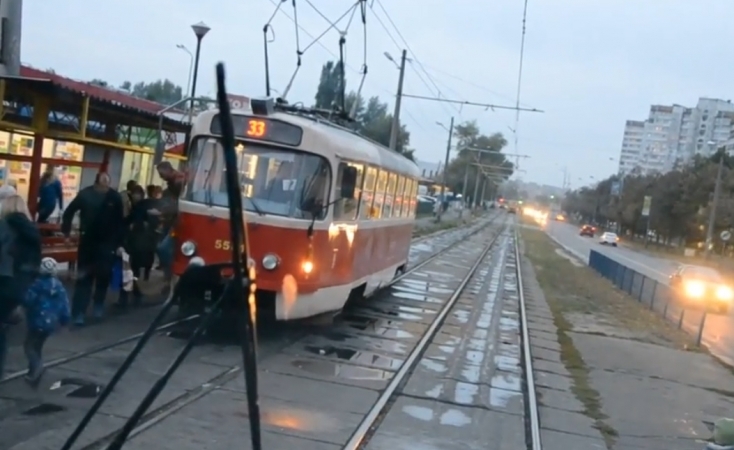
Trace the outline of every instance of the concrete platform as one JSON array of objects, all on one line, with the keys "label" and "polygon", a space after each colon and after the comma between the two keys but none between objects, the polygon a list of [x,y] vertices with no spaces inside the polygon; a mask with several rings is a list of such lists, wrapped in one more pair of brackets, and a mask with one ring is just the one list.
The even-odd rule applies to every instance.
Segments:
[{"label": "concrete platform", "polygon": [[536,382],[539,396],[543,446],[544,450],[599,449],[612,448],[616,450],[686,450],[704,448],[703,441],[711,436],[703,422],[734,415],[734,374],[709,355],[676,349],[617,336],[613,337],[584,332],[566,332],[585,364],[590,388],[596,391],[605,435],[601,434],[599,422],[587,416],[583,402],[574,394],[574,379],[562,362],[557,330],[547,303],[533,274],[533,267],[526,263],[524,269]]}]

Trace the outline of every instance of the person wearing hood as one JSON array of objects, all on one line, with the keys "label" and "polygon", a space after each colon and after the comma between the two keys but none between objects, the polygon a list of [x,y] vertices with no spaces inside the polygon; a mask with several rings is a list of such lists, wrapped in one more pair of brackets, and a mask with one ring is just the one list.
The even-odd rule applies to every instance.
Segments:
[{"label": "person wearing hood", "polygon": [[63,210],[63,188],[61,182],[55,174],[55,166],[48,164],[41,178],[37,204],[38,214],[37,219],[39,223],[46,223],[58,204],[59,211]]},{"label": "person wearing hood", "polygon": [[10,195],[0,201],[0,379],[2,376],[7,346],[5,328],[16,308],[21,305],[26,293],[33,282],[38,275],[41,261],[41,236],[29,212],[24,200],[18,195]]},{"label": "person wearing hood", "polygon": [[122,246],[124,231],[123,202],[120,194],[109,186],[111,181],[109,174],[101,172],[97,174],[94,185],[82,189],[67,207],[62,216],[61,232],[68,238],[74,216],[79,212],[80,218],[80,232],[77,257],[78,277],[75,285],[72,303],[72,315],[75,325],[84,326],[86,313],[90,300],[94,297],[94,318],[101,318],[104,312],[104,305],[111,280],[116,253]]}]

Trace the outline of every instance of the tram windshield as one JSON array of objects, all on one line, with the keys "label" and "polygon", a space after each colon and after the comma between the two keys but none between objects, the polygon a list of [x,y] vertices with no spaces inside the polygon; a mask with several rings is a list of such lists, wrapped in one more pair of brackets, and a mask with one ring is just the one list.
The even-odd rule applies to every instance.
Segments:
[{"label": "tram windshield", "polygon": [[[295,218],[312,219],[315,213],[317,219],[324,219],[331,182],[331,173],[327,159],[320,156],[299,151],[278,149],[257,144],[240,142],[236,148],[240,187],[243,197],[243,209],[261,214],[269,214]],[[214,206],[228,206],[225,176],[226,171],[221,146],[218,139],[206,137],[200,137],[193,142],[189,157],[188,171],[189,175],[184,199]]]}]

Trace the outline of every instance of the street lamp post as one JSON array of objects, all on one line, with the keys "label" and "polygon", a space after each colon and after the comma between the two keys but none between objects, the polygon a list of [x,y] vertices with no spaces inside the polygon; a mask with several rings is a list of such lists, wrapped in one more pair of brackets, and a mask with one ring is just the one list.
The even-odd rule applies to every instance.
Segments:
[{"label": "street lamp post", "polygon": [[[724,153],[720,155],[713,197],[709,215],[705,246],[705,256],[708,257],[712,246],[713,236],[719,199],[720,193],[720,187],[723,167]],[[714,146],[716,142],[711,141],[707,142],[710,146]]]},{"label": "street lamp post", "polygon": [[182,44],[177,44],[176,48],[183,50],[190,56],[190,60],[187,83],[186,87],[187,89],[186,93],[185,98],[189,98],[191,91],[191,87],[192,77],[194,65],[194,56],[190,50],[186,46]]},{"label": "street lamp post", "polygon": [[190,119],[190,123],[193,119],[194,101],[196,93],[196,89],[198,74],[198,69],[200,56],[201,42],[203,38],[211,29],[202,21],[191,26],[197,39],[197,45],[196,47],[194,64],[192,85],[191,90]]}]

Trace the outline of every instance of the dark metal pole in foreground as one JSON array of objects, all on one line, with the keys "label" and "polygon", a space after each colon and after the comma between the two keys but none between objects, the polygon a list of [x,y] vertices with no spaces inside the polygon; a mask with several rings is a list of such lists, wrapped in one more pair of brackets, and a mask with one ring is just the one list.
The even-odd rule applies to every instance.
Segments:
[{"label": "dark metal pole in foreground", "polygon": [[217,97],[222,134],[222,142],[226,171],[225,176],[229,203],[232,250],[233,277],[230,308],[241,318],[238,328],[240,335],[247,394],[252,450],[261,450],[260,416],[258,400],[255,306],[254,298],[255,292],[255,270],[247,266],[249,254],[238,175],[237,157],[235,150],[235,137],[225,83],[225,70],[222,62],[216,65]]}]

